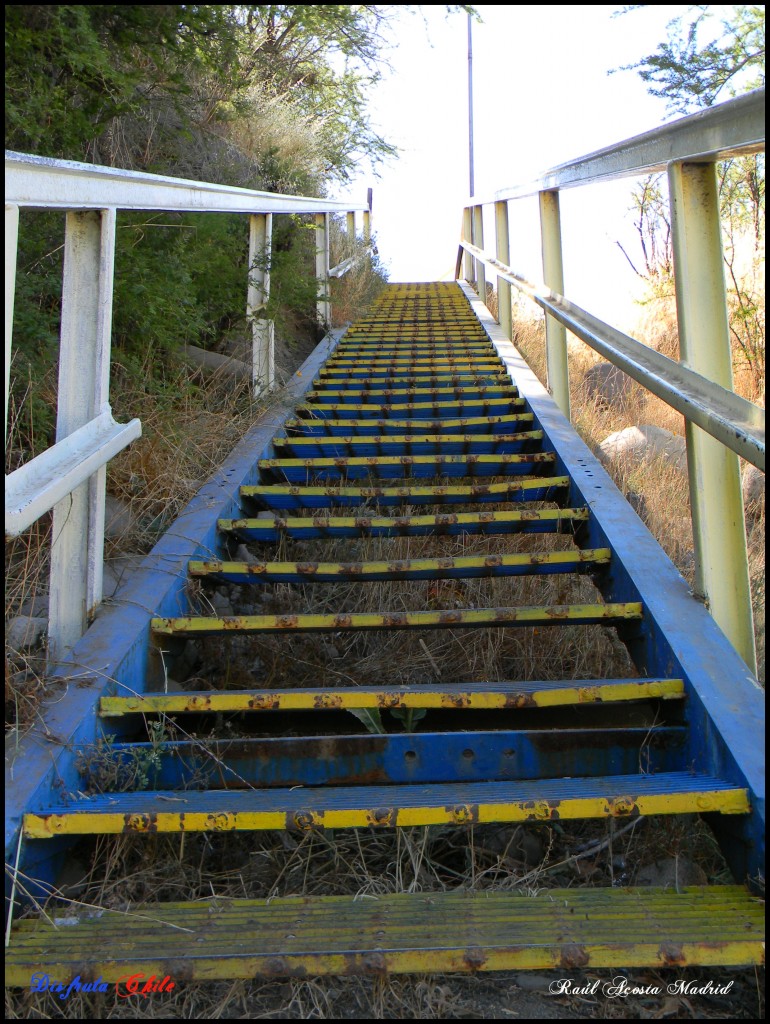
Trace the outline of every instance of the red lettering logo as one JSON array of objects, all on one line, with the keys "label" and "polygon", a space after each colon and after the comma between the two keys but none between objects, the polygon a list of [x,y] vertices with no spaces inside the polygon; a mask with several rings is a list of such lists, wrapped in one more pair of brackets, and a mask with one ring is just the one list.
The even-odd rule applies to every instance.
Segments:
[{"label": "red lettering logo", "polygon": [[128,998],[132,996],[142,996],[147,997],[151,994],[172,992],[176,984],[168,975],[161,979],[153,974],[148,977],[142,972],[130,975],[124,975],[116,983],[116,993],[119,998]]}]

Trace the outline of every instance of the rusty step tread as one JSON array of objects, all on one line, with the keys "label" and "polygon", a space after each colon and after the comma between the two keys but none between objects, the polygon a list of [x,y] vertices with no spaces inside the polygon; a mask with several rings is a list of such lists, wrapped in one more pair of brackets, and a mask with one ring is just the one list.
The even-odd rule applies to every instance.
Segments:
[{"label": "rusty step tread", "polygon": [[309,417],[288,419],[283,426],[287,430],[301,435],[320,436],[342,436],[346,433],[366,436],[375,439],[380,435],[435,435],[444,434],[461,435],[467,433],[482,435],[491,433],[495,438],[509,432],[514,432],[534,422],[533,413],[521,413],[509,415],[484,416],[437,420],[421,419],[338,419]]},{"label": "rusty step tread", "polygon": [[516,892],[432,892],[384,894],[362,900],[351,895],[249,899],[214,898],[188,903],[160,903],[95,911],[82,908],[17,923],[6,951],[6,985],[26,988],[36,972],[63,983],[80,974],[112,984],[129,974],[169,978],[172,984],[263,976],[378,975],[407,972],[468,972],[554,968],[563,969],[624,967],[745,966],[764,963],[764,923],[762,903],[740,886],[688,887],[678,892],[661,889],[542,889],[536,894]]},{"label": "rusty step tread", "polygon": [[[430,397],[437,399],[453,398],[478,401],[493,398],[515,398],[519,396],[518,388],[509,382],[498,384],[453,382],[453,378],[440,382],[443,386],[420,386],[411,379],[406,379],[401,386],[383,386],[383,381],[373,381],[369,387],[365,381],[353,381],[354,387],[340,389],[338,383],[330,382],[328,386],[320,390],[310,390],[305,397],[306,401],[320,400],[327,403],[337,398],[359,398],[368,399],[378,397],[390,400],[412,396],[414,400],[425,402]],[[390,385],[397,385],[399,380],[393,380]],[[324,382],[314,382],[314,387]]]},{"label": "rusty step tread", "polygon": [[531,475],[539,467],[545,470],[556,463],[555,452],[536,451],[524,453],[405,455],[346,456],[342,457],[312,456],[305,458],[266,458],[258,460],[257,467],[264,481],[280,479],[310,484],[315,479],[364,479],[370,476],[376,479],[414,479],[492,477],[519,474]]},{"label": "rusty step tread", "polygon": [[338,562],[304,561],[295,562],[257,560],[253,561],[193,560],[188,563],[188,574],[195,579],[234,583],[241,585],[281,582],[318,583],[348,581],[359,583],[390,580],[457,580],[530,574],[586,572],[609,564],[612,555],[609,548],[573,549],[563,551],[539,552],[393,560]]},{"label": "rusty step tread", "polygon": [[281,456],[286,452],[295,457],[322,454],[332,457],[354,456],[362,454],[385,454],[393,456],[405,456],[411,454],[510,454],[521,449],[525,445],[532,447],[536,443],[544,440],[543,430],[522,430],[516,433],[504,434],[413,434],[405,435],[341,436],[328,434],[306,436],[274,437],[273,444],[276,455]]},{"label": "rusty step tread", "polygon": [[654,775],[630,775],[493,782],[457,782],[410,785],[281,788],[195,791],[177,790],[130,793],[114,792],[82,797],[24,814],[23,830],[27,838],[44,839],[65,835],[257,830],[272,829],[307,830],[315,828],[387,827],[438,824],[460,825],[511,822],[540,822],[573,819],[617,817],[627,819],[638,815],[700,813],[747,814],[750,808],[746,790],[710,775],[681,772],[665,772]]},{"label": "rusty step tread", "polygon": [[155,636],[191,636],[312,632],[337,632],[363,630],[397,630],[457,628],[482,628],[534,626],[609,625],[625,621],[641,621],[643,608],[639,601],[604,604],[588,604],[446,609],[423,611],[352,612],[317,614],[305,613],[229,616],[199,616],[157,617],[150,620],[150,627]]},{"label": "rusty step tread", "polygon": [[101,697],[100,714],[105,717],[134,713],[168,713],[226,711],[304,710],[441,708],[480,710],[538,708],[632,701],[651,699],[679,700],[684,697],[683,679],[628,679],[512,682],[458,684],[451,686],[438,684],[397,687],[294,688],[285,690],[193,691],[178,693]]},{"label": "rusty step tread", "polygon": [[525,408],[525,401],[520,398],[503,397],[490,399],[483,398],[463,400],[451,398],[441,401],[383,403],[375,402],[316,401],[298,406],[295,410],[295,414],[312,419],[356,416],[362,418],[380,418],[384,416],[416,416],[423,411],[426,416],[456,417],[470,409],[477,411],[477,415],[492,415]]},{"label": "rusty step tread", "polygon": [[[492,535],[516,532],[572,533],[576,524],[587,522],[591,512],[586,508],[568,508],[495,512],[451,513],[389,517],[376,515],[340,516],[319,514],[308,517],[273,517],[218,520],[218,529],[223,532],[232,533],[245,539],[272,542],[284,536],[306,539],[316,538],[382,536]],[[321,488],[307,488],[308,492],[325,490]]]},{"label": "rusty step tread", "polygon": [[326,486],[313,487],[294,485],[243,485],[240,490],[241,496],[268,508],[326,508],[333,505],[359,506],[372,502],[382,506],[479,503],[488,502],[548,500],[561,491],[566,491],[570,481],[568,476],[519,478],[503,483],[392,487],[360,487]]}]

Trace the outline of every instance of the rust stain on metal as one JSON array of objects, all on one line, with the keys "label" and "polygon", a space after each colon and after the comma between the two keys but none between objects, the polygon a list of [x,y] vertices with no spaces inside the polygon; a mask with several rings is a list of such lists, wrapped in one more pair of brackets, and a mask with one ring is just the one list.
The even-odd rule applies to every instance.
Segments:
[{"label": "rust stain on metal", "polygon": [[293,830],[308,831],[323,827],[320,821],[317,820],[313,812],[307,811],[299,811],[295,812],[288,812],[286,816],[286,826],[287,830]]},{"label": "rust stain on metal", "polygon": [[382,827],[391,826],[396,824],[397,809],[394,807],[379,807],[367,811],[366,814],[367,823],[372,826]]},{"label": "rust stain on metal", "polygon": [[514,708],[516,709],[536,707],[538,705],[532,695],[521,692],[520,693],[510,694],[506,695],[504,704],[505,708]]},{"label": "rust stain on metal", "polygon": [[333,622],[335,627],[342,628],[346,628],[350,627],[352,620],[350,615],[342,613],[342,614],[335,615]]},{"label": "rust stain on metal", "polygon": [[498,567],[502,565],[502,556],[498,555],[490,555],[484,558],[484,566],[491,568]]},{"label": "rust stain on metal", "polygon": [[141,832],[152,833],[157,832],[157,814],[126,814],[124,817],[124,832]]},{"label": "rust stain on metal", "polygon": [[470,804],[459,804],[447,808],[452,817],[454,823],[460,825],[477,824],[479,817],[479,810],[478,805]]},{"label": "rust stain on metal", "polygon": [[330,709],[342,707],[342,696],[338,694],[324,693],[315,696],[313,702],[315,708],[322,709]]},{"label": "rust stain on metal", "polygon": [[443,700],[452,706],[458,708],[462,708],[470,706],[471,702],[470,697],[466,694],[459,694],[447,693],[442,695]]},{"label": "rust stain on metal", "polygon": [[561,947],[560,966],[566,969],[577,969],[585,967],[590,963],[590,957],[584,946],[579,944],[566,944]]},{"label": "rust stain on metal", "polygon": [[475,946],[467,949],[463,955],[463,959],[469,970],[474,973],[481,970],[487,961],[487,957],[481,947]]},{"label": "rust stain on metal", "polygon": [[391,612],[382,614],[382,622],[384,627],[393,626],[391,627],[408,625],[408,617],[406,613]]},{"label": "rust stain on metal", "polygon": [[296,628],[298,623],[298,616],[296,615],[275,616],[275,625],[280,628]]},{"label": "rust stain on metal", "polygon": [[442,624],[452,624],[461,623],[463,620],[463,615],[461,611],[443,611],[439,613],[439,622]]},{"label": "rust stain on metal", "polygon": [[248,706],[255,710],[274,710],[280,708],[280,699],[277,694],[253,695],[248,701]]},{"label": "rust stain on metal", "polygon": [[681,945],[674,943],[662,943],[659,948],[659,953],[662,961],[665,966],[683,966],[687,964],[687,960],[685,956]]},{"label": "rust stain on metal", "polygon": [[593,686],[591,687],[580,687],[578,690],[578,700],[582,703],[589,703],[601,701],[601,693],[598,687]]},{"label": "rust stain on metal", "polygon": [[608,808],[610,813],[614,816],[638,816],[640,813],[635,799],[631,796],[622,796],[608,799]]},{"label": "rust stain on metal", "polygon": [[235,829],[236,825],[236,816],[234,813],[222,812],[208,814],[204,828],[208,831],[229,831]]},{"label": "rust stain on metal", "polygon": [[257,575],[264,574],[267,570],[267,562],[258,562],[256,563],[251,563],[246,565],[246,572],[250,575]]},{"label": "rust stain on metal", "polygon": [[318,562],[301,562],[297,564],[297,573],[304,575],[312,575],[318,572]]}]

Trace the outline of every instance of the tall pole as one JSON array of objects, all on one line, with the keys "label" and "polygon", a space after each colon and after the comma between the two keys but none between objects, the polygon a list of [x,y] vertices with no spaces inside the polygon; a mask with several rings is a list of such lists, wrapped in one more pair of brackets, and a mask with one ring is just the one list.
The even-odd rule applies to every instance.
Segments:
[{"label": "tall pole", "polygon": [[471,15],[468,13],[468,100],[469,122],[469,178],[470,188],[469,195],[473,198],[475,189],[474,178],[474,151],[473,128],[473,87],[472,64],[472,22]]}]

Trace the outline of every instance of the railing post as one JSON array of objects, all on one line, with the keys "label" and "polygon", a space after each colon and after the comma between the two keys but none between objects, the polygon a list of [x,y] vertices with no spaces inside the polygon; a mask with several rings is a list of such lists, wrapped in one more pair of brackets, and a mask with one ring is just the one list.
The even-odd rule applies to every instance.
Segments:
[{"label": "railing post", "polygon": [[[507,200],[495,202],[496,258],[509,267],[510,255],[509,228],[508,209]],[[498,277],[497,281],[498,303],[498,321],[507,338],[512,339],[512,320],[511,287],[509,283]]]},{"label": "railing post", "polygon": [[[682,362],[705,377],[733,390],[733,378],[715,164],[674,163],[669,166],[669,180],[680,353]],[[714,618],[753,672],[757,672],[739,458],[720,443],[687,421],[686,430],[690,490],[696,562],[696,592],[705,598]]]},{"label": "railing post", "polygon": [[[473,243],[473,233],[472,210],[471,206],[463,209],[462,234],[463,241]],[[470,283],[475,282],[475,260],[466,250],[463,263],[464,267],[463,273],[465,280]]]},{"label": "railing post", "polygon": [[348,244],[351,254],[353,253],[355,245],[356,236],[355,215],[355,211],[351,211],[346,214],[346,229]]},{"label": "railing post", "polygon": [[364,210],[363,215],[363,235],[364,241],[367,246],[371,245],[372,238],[371,225],[371,215],[372,207],[373,191],[370,187],[367,191],[367,209]]},{"label": "railing post", "polygon": [[[558,191],[540,191],[539,196],[544,283],[554,292],[564,295],[564,287],[559,198]],[[565,327],[548,314],[546,316],[547,387],[559,407],[569,420],[570,414],[569,375]]]},{"label": "railing post", "polygon": [[252,214],[249,219],[250,228],[249,241],[249,272],[247,302],[247,316],[252,329],[252,384],[254,396],[273,389],[275,385],[274,321],[258,314],[267,306],[270,294],[270,273],[272,230],[272,213]]},{"label": "railing post", "polygon": [[331,320],[330,284],[329,271],[330,267],[329,238],[329,213],[315,214],[316,234],[316,255],[317,301],[317,316],[324,329],[328,330]]},{"label": "railing post", "polygon": [[[109,210],[67,213],[64,260],[56,440],[62,440],[97,416],[103,404],[109,400],[109,381],[116,210]],[[55,663],[80,639],[102,596],[106,467],[102,467],[97,473],[54,507],[53,521],[49,607],[49,662]]]},{"label": "railing post", "polygon": [[[473,244],[480,249],[484,250],[483,212],[483,208],[481,205],[473,206]],[[487,299],[486,292],[486,272],[484,263],[480,261],[476,261],[476,276],[478,293],[482,301],[486,304]]]},{"label": "railing post", "polygon": [[12,350],[13,319],[18,241],[19,207],[12,204],[6,204],[5,209],[5,431],[6,443],[8,438],[8,414],[10,383],[10,373]]}]

